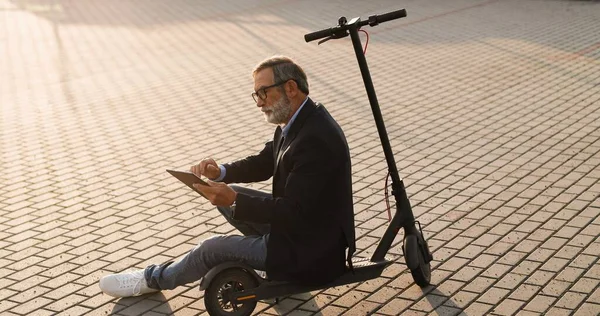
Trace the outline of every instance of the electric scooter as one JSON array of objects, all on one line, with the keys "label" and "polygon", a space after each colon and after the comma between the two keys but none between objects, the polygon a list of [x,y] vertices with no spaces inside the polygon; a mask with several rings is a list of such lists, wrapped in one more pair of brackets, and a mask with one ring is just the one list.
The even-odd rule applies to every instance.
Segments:
[{"label": "electric scooter", "polygon": [[344,38],[350,35],[378,131],[388,167],[389,176],[392,180],[392,193],[396,201],[396,212],[371,258],[352,258],[352,264],[342,276],[328,284],[317,286],[303,286],[286,282],[265,279],[258,275],[254,269],[244,264],[236,262],[223,263],[211,269],[200,282],[200,289],[205,291],[204,300],[209,315],[230,315],[243,316],[251,314],[259,300],[271,299],[369,280],[379,277],[386,268],[395,261],[384,258],[400,229],[404,229],[403,251],[406,263],[417,285],[424,287],[430,284],[431,274],[430,263],[433,259],[420,227],[420,223],[416,222],[402,180],[399,176],[386,130],[358,32],[361,27],[368,25],[372,27],[384,22],[405,17],[407,12],[403,9],[380,15],[374,15],[363,21],[358,17],[349,21],[344,17],[339,18],[337,26],[304,35],[306,42],[323,39],[319,44],[328,40]]}]

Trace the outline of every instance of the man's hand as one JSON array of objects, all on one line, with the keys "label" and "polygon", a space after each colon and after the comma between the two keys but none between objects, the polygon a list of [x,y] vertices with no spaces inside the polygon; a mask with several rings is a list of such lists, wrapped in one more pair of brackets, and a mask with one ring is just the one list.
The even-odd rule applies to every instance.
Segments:
[{"label": "man's hand", "polygon": [[196,176],[200,177],[203,175],[208,178],[213,180],[218,178],[221,174],[221,170],[215,160],[211,158],[205,158],[198,164],[190,167],[190,172],[194,173]]},{"label": "man's hand", "polygon": [[194,186],[198,191],[202,192],[205,196],[213,205],[220,206],[231,206],[236,199],[237,193],[233,189],[226,184],[219,182],[207,181],[209,186],[198,184],[194,184]]}]

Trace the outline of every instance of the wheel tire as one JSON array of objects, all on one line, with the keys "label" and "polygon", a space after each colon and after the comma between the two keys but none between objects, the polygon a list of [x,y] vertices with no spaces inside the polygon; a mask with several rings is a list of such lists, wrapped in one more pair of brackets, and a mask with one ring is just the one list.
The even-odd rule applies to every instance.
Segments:
[{"label": "wheel tire", "polygon": [[222,272],[214,278],[204,293],[204,303],[209,315],[215,316],[219,315],[228,316],[246,316],[251,315],[257,304],[257,301],[251,301],[241,304],[233,305],[224,298],[225,291],[239,291],[253,288],[257,286],[257,282],[254,278],[244,271],[240,269],[231,269]]},{"label": "wheel tire", "polygon": [[419,261],[419,265],[416,269],[411,269],[411,273],[416,284],[422,288],[430,285],[431,275],[431,270],[430,263],[425,263],[424,257],[422,252],[420,249],[418,252]]},{"label": "wheel tire", "polygon": [[414,280],[417,285],[421,287],[425,287],[429,285],[431,281],[431,265],[423,260],[423,254],[419,250],[419,257],[421,257],[419,260],[419,267],[409,271],[412,275]]},{"label": "wheel tire", "polygon": [[[431,270],[430,263],[426,263],[422,248],[419,244],[418,238],[423,238],[420,236],[410,236],[405,239],[405,245],[404,253],[408,264],[410,260],[409,267],[415,283],[421,287],[425,287],[430,285],[431,275]],[[414,266],[414,267],[415,268],[410,268],[410,266]],[[417,262],[416,266],[413,265]]]}]

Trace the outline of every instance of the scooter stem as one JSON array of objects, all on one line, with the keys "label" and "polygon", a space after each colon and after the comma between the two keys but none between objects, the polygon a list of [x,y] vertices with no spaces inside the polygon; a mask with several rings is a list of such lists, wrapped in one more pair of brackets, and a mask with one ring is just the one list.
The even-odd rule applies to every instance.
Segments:
[{"label": "scooter stem", "polygon": [[360,20],[358,17],[348,22],[348,28],[365,87],[367,93],[386,160],[392,181],[392,193],[396,201],[396,212],[376,250],[372,257],[372,261],[376,261],[383,260],[400,228],[403,227],[405,231],[405,235],[418,233],[415,224],[414,216],[407,196],[403,182],[399,176],[392,150],[371,77],[358,32]]}]

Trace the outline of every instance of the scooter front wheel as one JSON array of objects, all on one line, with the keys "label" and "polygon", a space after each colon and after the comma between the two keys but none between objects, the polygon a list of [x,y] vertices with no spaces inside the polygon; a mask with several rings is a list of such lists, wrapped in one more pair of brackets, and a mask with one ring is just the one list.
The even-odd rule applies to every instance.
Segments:
[{"label": "scooter front wheel", "polygon": [[415,283],[421,287],[425,287],[430,285],[431,277],[431,268],[430,263],[426,261],[423,247],[428,247],[425,245],[420,245],[418,235],[407,235],[404,241],[404,251],[405,259]]},{"label": "scooter front wheel", "polygon": [[249,301],[242,304],[237,304],[232,302],[232,294],[238,292],[256,287],[258,282],[245,271],[241,269],[229,269],[220,273],[212,281],[204,293],[204,303],[209,315],[216,316],[224,315],[233,316],[246,316],[251,315],[257,304],[257,301]]},{"label": "scooter front wheel", "polygon": [[416,284],[421,287],[425,287],[430,285],[431,277],[431,270],[430,263],[424,263],[423,255],[421,251],[419,251],[418,254],[420,258],[420,262],[418,267],[410,270],[414,280]]}]

